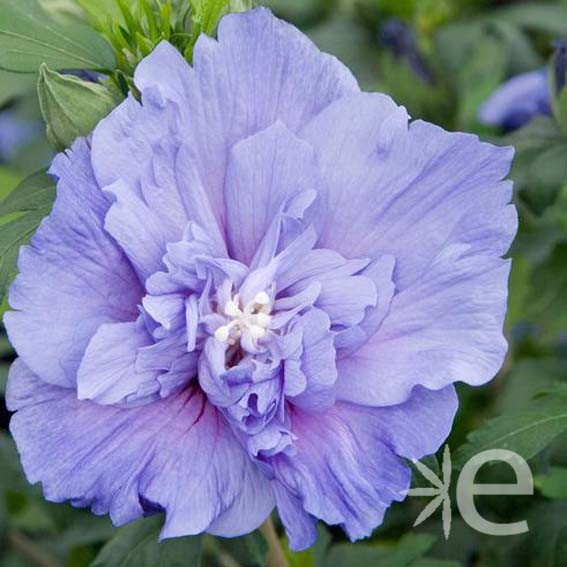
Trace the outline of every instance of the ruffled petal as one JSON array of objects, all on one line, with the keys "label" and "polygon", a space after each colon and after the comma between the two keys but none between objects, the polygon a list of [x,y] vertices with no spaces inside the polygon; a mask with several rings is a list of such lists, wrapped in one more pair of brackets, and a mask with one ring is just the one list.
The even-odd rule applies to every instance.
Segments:
[{"label": "ruffled petal", "polygon": [[470,254],[479,253],[497,257],[506,253],[517,230],[517,214],[511,202],[512,184],[502,180],[509,172],[513,150],[479,142],[475,135],[451,133],[431,124],[416,120],[408,127],[407,112],[383,95],[362,94],[337,101],[322,112],[299,134],[315,147],[326,184],[328,209],[321,232],[320,246],[331,248],[348,257],[370,257],[374,259],[386,254],[394,256],[396,263],[395,284],[399,291],[421,278],[433,260],[445,247],[455,243],[465,243],[471,246]]},{"label": "ruffled petal", "polygon": [[219,535],[231,537],[250,532],[263,522],[273,507],[273,495],[269,484],[252,463],[219,414],[198,390],[190,388],[163,401],[137,408],[123,409],[77,400],[74,390],[46,385],[18,359],[10,371],[7,396],[8,407],[17,413],[12,417],[11,430],[18,447],[26,475],[31,483],[41,482],[47,499],[56,502],[69,501],[77,506],[90,506],[97,515],[109,513],[114,523],[120,525],[157,510],[165,510],[166,518],[161,537],[175,537],[195,534],[210,530]]},{"label": "ruffled petal", "polygon": [[6,314],[5,323],[11,342],[29,367],[49,383],[70,387],[76,383],[76,372],[88,343],[100,324],[136,320],[138,313],[137,307],[143,294],[138,278],[121,250],[103,228],[104,217],[110,204],[94,178],[90,162],[90,151],[87,141],[79,139],[66,154],[60,154],[55,160],[50,172],[58,178],[57,196],[51,215],[43,221],[30,245],[21,249],[18,265],[20,272],[10,290],[9,302],[14,311]]},{"label": "ruffled petal", "polygon": [[96,401],[96,403],[108,405],[123,403],[137,404],[158,399],[159,384],[157,380],[158,372],[154,370],[137,371],[136,360],[140,349],[154,343],[141,321],[101,325],[89,343],[78,371],[77,382],[77,394],[79,399]]},{"label": "ruffled petal", "polygon": [[395,291],[395,285],[393,279],[395,260],[392,256],[387,255],[380,258],[363,270],[362,274],[374,283],[377,294],[377,300],[375,305],[367,308],[363,320],[358,325],[344,329],[338,333],[335,342],[338,357],[343,358],[355,352],[363,346],[376,332],[389,312]]},{"label": "ruffled petal", "polygon": [[[220,230],[200,176],[191,145],[186,143],[187,133],[183,128],[178,108],[163,98],[157,89],[145,89],[143,93],[141,104],[131,96],[99,123],[92,135],[92,162],[97,181],[101,187],[121,188],[118,196],[136,205],[138,216],[142,213],[147,214],[151,222],[150,228],[152,236],[157,233],[166,234],[169,241],[179,240],[188,221],[192,220],[209,228],[209,234],[222,244]],[[171,64],[165,68],[175,67],[178,73],[191,71],[188,64],[174,47],[163,42],[149,57],[140,64],[139,68],[151,63],[164,65],[163,57]],[[172,73],[164,87],[175,82],[176,73]],[[130,224],[135,220],[133,211],[130,215]],[[127,216],[128,211],[124,210],[121,215]]]},{"label": "ruffled petal", "polygon": [[[324,414],[308,414],[297,411],[292,414],[292,429],[297,438],[295,445],[297,451],[293,456],[279,455],[270,461],[275,471],[276,499],[292,548],[299,551],[313,544],[316,533],[313,528],[318,518],[330,525],[341,525],[352,541],[367,536],[382,522],[385,511],[393,501],[404,500],[410,485],[411,473],[400,457],[417,459],[436,451],[449,433],[457,407],[457,399],[452,386],[437,392],[417,388],[410,399],[402,405],[388,408],[364,408],[355,405],[339,403]],[[298,530],[295,521],[299,521],[303,529]]]},{"label": "ruffled petal", "polygon": [[166,246],[168,242],[178,240],[182,234],[176,234],[166,229],[166,223],[161,222],[153,210],[127,185],[120,180],[105,188],[105,192],[113,196],[115,200],[108,212],[105,219],[105,229],[116,240],[136,270],[143,283],[149,276],[165,267],[162,260],[166,252]]},{"label": "ruffled petal", "polygon": [[[348,93],[358,92],[358,86],[350,71],[335,58],[320,52],[312,42],[295,28],[276,18],[266,9],[261,8],[244,13],[229,15],[222,19],[218,29],[218,41],[202,35],[195,45],[192,69],[173,46],[163,42],[136,69],[135,82],[142,94],[144,105],[172,109],[161,113],[163,124],[173,125],[172,138],[181,133],[190,150],[191,158],[202,184],[206,188],[212,209],[222,227],[225,216],[223,189],[228,153],[234,143],[266,128],[280,120],[293,132],[297,132],[302,125],[331,102]],[[159,119],[136,116],[139,109],[132,107],[121,120],[124,126],[116,128],[107,120],[104,137],[101,128],[94,140],[100,150],[97,171],[108,184],[128,171],[138,180],[137,164],[146,162],[152,146],[163,132],[164,126],[156,129]],[[120,152],[116,158],[107,159],[103,153]],[[134,122],[145,124],[134,132],[132,128]]]},{"label": "ruffled petal", "polygon": [[367,308],[377,306],[378,290],[372,277],[367,277],[361,274],[370,262],[364,259],[347,260],[335,252],[324,249],[307,250],[282,270],[277,280],[279,290],[283,291],[284,296],[292,296],[303,292],[315,283],[320,286],[320,292],[315,305],[322,310],[326,312],[334,326],[350,327],[362,322],[366,315]]},{"label": "ruffled petal", "polygon": [[465,245],[453,245],[445,249],[432,263],[428,271],[418,282],[394,296],[388,315],[372,338],[355,353],[341,359],[338,364],[337,398],[367,405],[391,405],[403,402],[417,383],[431,389],[439,389],[458,380],[478,386],[493,378],[502,365],[507,349],[507,344],[502,332],[506,310],[508,277],[511,262],[485,256],[470,255],[470,248]]},{"label": "ruffled petal", "polygon": [[[517,215],[511,200],[512,183],[501,180],[508,174],[513,150],[479,142],[478,138],[469,134],[449,133],[428,123],[417,121],[408,126],[407,114],[382,95],[356,95],[335,102],[322,112],[300,133],[316,150],[329,194],[321,200],[329,204],[327,219],[321,230],[320,244],[337,250],[347,257],[392,258],[395,264],[392,280],[395,292],[381,325],[367,325],[363,332],[371,338],[361,351],[350,357],[342,357],[337,385],[339,398],[364,404],[381,405],[399,404],[406,399],[417,383],[436,390],[457,380],[479,385],[491,379],[501,366],[506,350],[502,327],[506,305],[508,266],[499,258],[506,253],[517,228]],[[353,352],[363,341],[361,337],[344,336],[347,351]]]},{"label": "ruffled petal", "polygon": [[[335,383],[337,379],[336,358],[334,343],[334,334],[330,331],[331,321],[325,312],[318,309],[312,309],[303,315],[296,318],[291,325],[290,332],[298,328],[302,331],[302,351],[298,354],[297,367],[305,378],[305,387],[300,394],[288,398],[293,404],[310,411],[320,411],[331,406],[335,401]],[[286,369],[291,364],[293,369],[295,360],[290,356],[286,361]]]}]

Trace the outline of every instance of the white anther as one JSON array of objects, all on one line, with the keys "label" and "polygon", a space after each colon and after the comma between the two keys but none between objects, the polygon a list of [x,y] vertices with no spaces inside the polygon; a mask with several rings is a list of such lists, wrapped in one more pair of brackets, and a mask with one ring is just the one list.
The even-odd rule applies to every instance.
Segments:
[{"label": "white anther", "polygon": [[256,317],[256,324],[260,326],[261,327],[266,328],[270,325],[272,318],[271,316],[265,313],[260,312],[256,314],[255,319]]},{"label": "white anther", "polygon": [[228,301],[225,305],[224,310],[225,314],[229,316],[230,317],[237,317],[242,314],[242,312],[238,305],[238,296],[235,296],[235,299],[233,300]]},{"label": "white anther", "polygon": [[227,343],[229,339],[230,329],[229,325],[225,325],[220,327],[215,331],[215,337],[218,341],[222,342]]},{"label": "white anther", "polygon": [[267,330],[263,327],[256,325],[251,325],[249,328],[250,335],[251,335],[253,339],[258,339],[263,338],[266,334]]},{"label": "white anther", "polygon": [[270,298],[268,294],[266,292],[262,291],[257,294],[253,300],[252,303],[259,305],[265,306],[270,304]]},{"label": "white anther", "polygon": [[239,294],[235,295],[233,299],[226,302],[222,309],[222,314],[230,320],[227,323],[217,328],[214,334],[216,339],[231,346],[236,344],[240,341],[242,334],[248,332],[252,340],[257,340],[262,338],[266,335],[272,320],[270,315],[271,305],[271,301],[269,295],[265,292],[260,292],[241,310]]}]

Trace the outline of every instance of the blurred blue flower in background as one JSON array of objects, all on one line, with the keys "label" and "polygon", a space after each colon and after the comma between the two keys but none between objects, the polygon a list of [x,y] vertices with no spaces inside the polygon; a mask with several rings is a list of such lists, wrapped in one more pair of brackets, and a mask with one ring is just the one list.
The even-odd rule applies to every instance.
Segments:
[{"label": "blurred blue flower in background", "polygon": [[500,86],[481,107],[479,113],[479,121],[484,124],[499,127],[506,131],[511,131],[519,128],[526,124],[536,115],[551,115],[551,96],[547,69],[543,68],[515,76]]},{"label": "blurred blue flower in background", "polygon": [[24,118],[18,116],[10,109],[0,111],[0,162],[6,162],[13,158],[18,152],[21,149],[33,140],[41,131],[41,122]]}]

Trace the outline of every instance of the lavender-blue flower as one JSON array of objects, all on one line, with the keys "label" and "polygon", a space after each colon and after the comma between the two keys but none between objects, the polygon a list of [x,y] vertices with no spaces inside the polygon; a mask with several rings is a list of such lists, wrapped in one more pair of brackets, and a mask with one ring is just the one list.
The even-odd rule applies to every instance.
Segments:
[{"label": "lavender-blue flower", "polygon": [[41,124],[37,121],[27,119],[19,118],[15,112],[10,108],[0,109],[0,162],[5,162],[13,159],[15,155],[27,145],[31,143],[35,137],[41,135]]},{"label": "lavender-blue flower", "polygon": [[525,125],[538,115],[551,115],[551,91],[547,67],[536,70],[524,73],[515,76],[503,83],[481,106],[479,112],[479,119],[481,123],[498,127],[507,132],[515,130]]},{"label": "lavender-blue flower", "polygon": [[162,43],[139,65],[134,79],[143,99],[128,98],[86,138],[56,158],[50,171],[59,181],[54,209],[19,258],[20,272],[11,289],[6,326],[19,355],[10,372],[7,399],[14,416],[11,425],[29,481],[42,483],[46,498],[88,507],[119,525],[160,509],[166,513],[162,538],[206,532],[231,537],[255,530],[276,506],[295,550],[314,543],[316,520],[342,526],[352,540],[370,535],[391,503],[405,498],[411,477],[405,462],[435,452],[448,435],[458,405],[453,383],[485,384],[500,369],[507,347],[502,334],[510,263],[504,256],[518,227],[508,175],[513,150],[482,143],[473,135],[448,132],[420,120],[409,123],[406,111],[385,95],[361,93],[353,76],[338,60],[322,53],[301,33],[263,9],[223,18],[216,41],[203,35],[196,44],[192,68],[170,44]]}]

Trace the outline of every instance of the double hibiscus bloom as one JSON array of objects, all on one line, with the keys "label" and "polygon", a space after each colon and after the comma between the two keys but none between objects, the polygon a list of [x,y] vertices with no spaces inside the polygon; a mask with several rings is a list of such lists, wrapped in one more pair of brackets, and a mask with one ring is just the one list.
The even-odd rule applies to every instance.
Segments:
[{"label": "double hibiscus bloom", "polygon": [[480,142],[474,135],[447,132],[423,121],[410,122],[406,111],[385,95],[361,93],[353,76],[339,61],[322,53],[296,29],[260,9],[222,19],[217,41],[202,35],[195,48],[192,68],[172,46],[163,42],[139,66],[134,77],[142,102],[130,96],[86,138],[55,159],[50,172],[59,181],[54,209],[19,256],[19,274],[11,289],[6,327],[19,356],[10,373],[7,400],[15,414],[11,425],[29,481],[41,481],[47,498],[89,507],[120,525],[148,513],[165,511],[164,538],[201,533],[236,536],[256,529],[276,506],[295,550],[313,544],[317,519],[342,526],[352,540],[366,536],[381,522],[388,505],[406,495],[411,476],[405,461],[435,452],[449,433],[457,405],[453,381],[482,385],[497,373],[507,349],[502,333],[510,261],[503,260],[518,225],[507,176],[513,151]]}]

